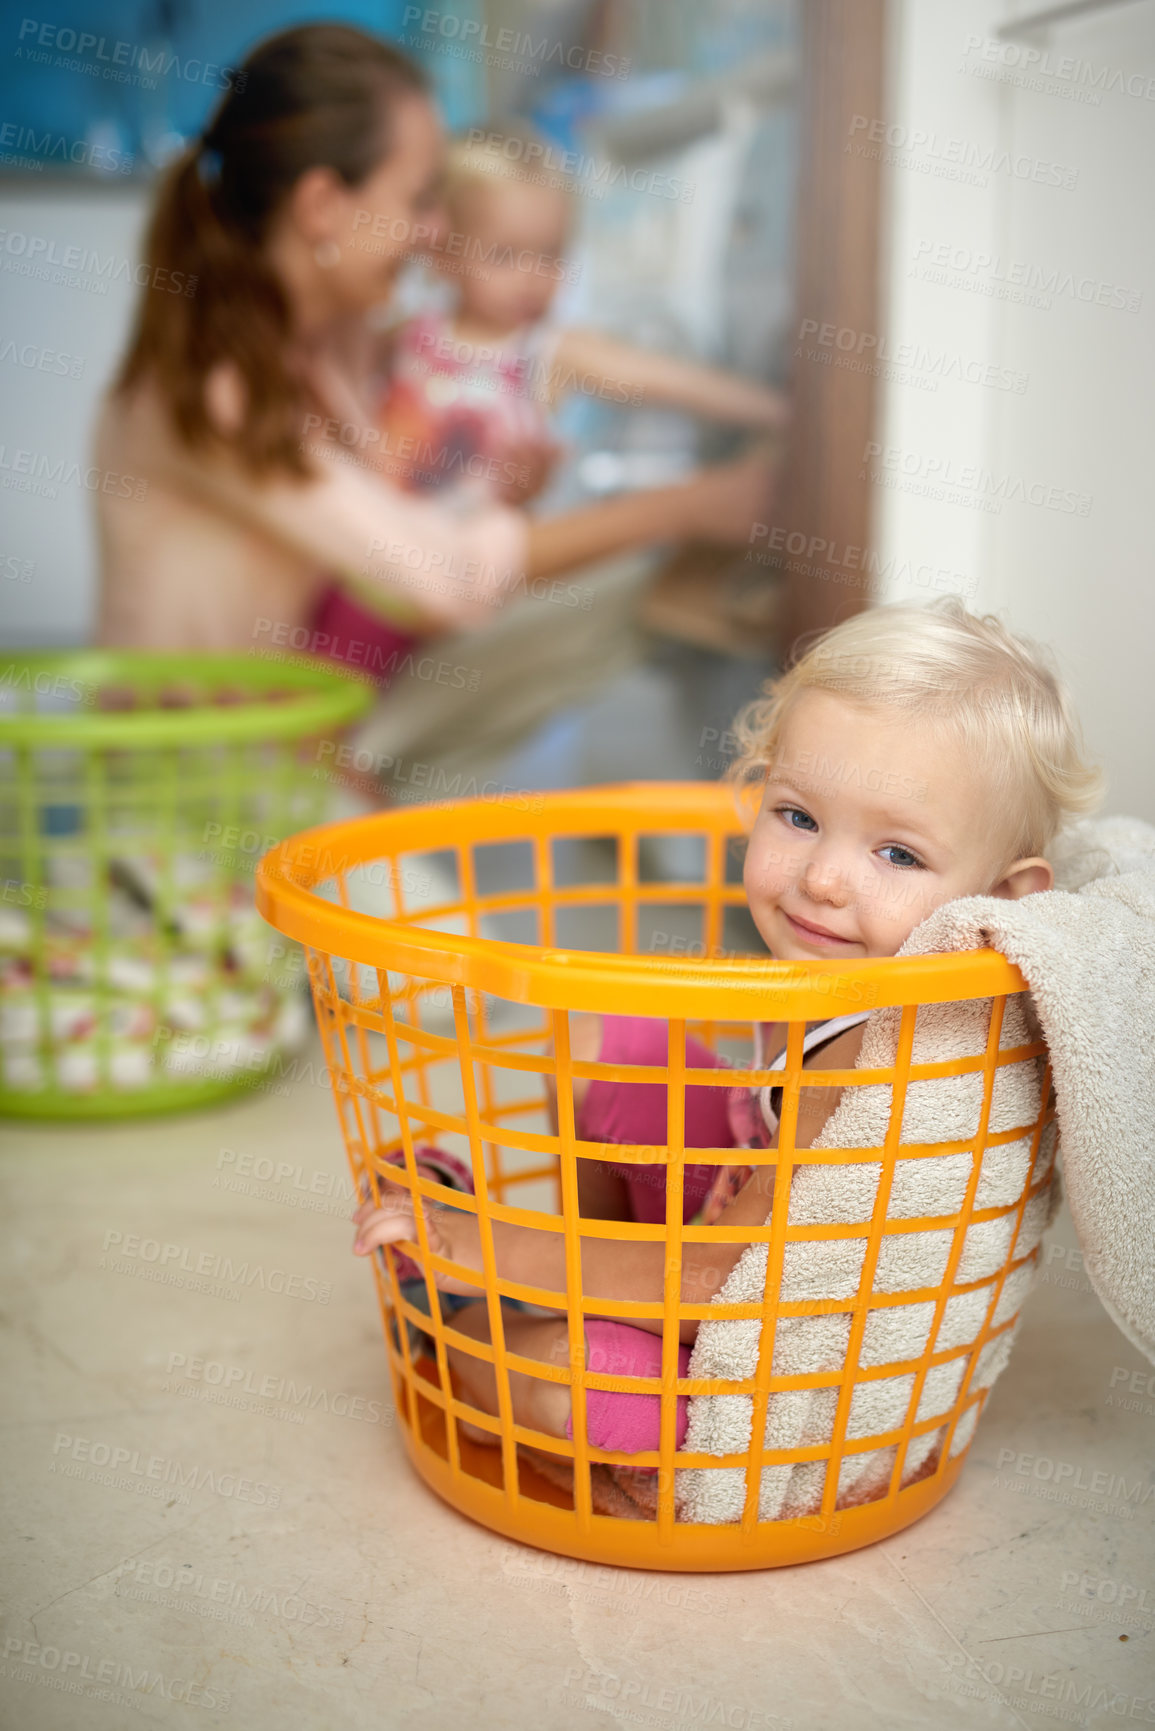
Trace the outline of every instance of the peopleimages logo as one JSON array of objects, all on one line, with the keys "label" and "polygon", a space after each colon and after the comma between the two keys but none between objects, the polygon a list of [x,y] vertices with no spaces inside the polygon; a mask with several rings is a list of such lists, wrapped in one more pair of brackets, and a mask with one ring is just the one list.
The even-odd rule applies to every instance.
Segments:
[{"label": "peopleimages logo", "polygon": [[[118,1657],[96,1655],[12,1636],[5,1639],[4,1655],[10,1677],[23,1682],[45,1683],[63,1692],[98,1699],[108,1699],[112,1688],[124,1692],[118,1704],[141,1710],[133,1696],[149,1696],[220,1713],[229,1712],[231,1696],[228,1690],[210,1688],[189,1679],[173,1678],[136,1661],[126,1661]],[[20,1666],[28,1669],[32,1675],[23,1675]]]},{"label": "peopleimages logo", "polygon": [[176,1382],[220,1390],[229,1395],[245,1395],[260,1401],[282,1402],[289,1407],[357,1419],[370,1424],[389,1423],[393,1412],[379,1400],[297,1381],[290,1377],[258,1373],[253,1368],[173,1351],[169,1354],[167,1372]]},{"label": "peopleimages logo", "polygon": [[602,197],[607,190],[624,188],[683,203],[693,203],[696,185],[676,176],[572,151],[564,151],[545,141],[508,136],[474,127],[469,130],[469,145],[481,145],[495,156],[494,171],[500,170],[499,156],[509,163],[519,164],[527,179],[533,182],[542,174],[561,176],[578,193]]},{"label": "peopleimages logo", "polygon": [[111,1488],[139,1491],[147,1488],[149,1481],[181,1490],[208,1490],[223,1497],[273,1509],[280,1505],[281,1491],[277,1486],[213,1468],[96,1439],[57,1432],[53,1445],[51,1471],[78,1478],[82,1473],[67,1471],[73,1463],[91,1468],[107,1467]]},{"label": "peopleimages logo", "polygon": [[101,1265],[117,1272],[153,1265],[170,1276],[177,1273],[220,1281],[238,1289],[255,1288],[282,1296],[328,1304],[333,1288],[330,1282],[249,1261],[235,1262],[226,1254],[209,1251],[195,1251],[188,1247],[109,1229],[104,1235]]},{"label": "peopleimages logo", "polygon": [[345,1622],[345,1610],[304,1597],[298,1589],[278,1586],[250,1586],[229,1577],[209,1577],[189,1564],[162,1558],[124,1558],[116,1574],[116,1596],[142,1600],[251,1628],[255,1621],[253,1613],[319,1629],[340,1629]]},{"label": "peopleimages logo", "polygon": [[403,13],[403,30],[420,39],[420,35],[437,38],[433,46],[455,47],[468,58],[481,60],[483,55],[508,57],[512,61],[523,62],[525,71],[535,71],[546,67],[606,77],[625,78],[628,74],[631,62],[619,55],[542,36],[536,38],[528,32],[506,27],[493,27],[487,22],[409,4]]},{"label": "peopleimages logo", "polygon": [[801,321],[795,357],[803,357],[802,345],[814,342],[815,348],[807,346],[803,358],[829,365],[848,367],[877,374],[882,366],[892,369],[882,376],[897,377],[904,370],[929,389],[936,389],[939,380],[950,380],[1024,394],[1030,375],[992,363],[912,342],[893,343],[886,335],[807,318]]},{"label": "peopleimages logo", "polygon": [[79,704],[85,702],[90,697],[90,689],[78,680],[59,673],[52,674],[45,670],[37,670],[11,663],[0,671],[0,692],[6,690],[55,698],[65,698]]},{"label": "peopleimages logo", "polygon": [[971,33],[966,39],[963,52],[966,58],[979,57],[966,70],[1027,88],[1068,95],[1075,99],[1098,105],[1104,92],[1155,102],[1155,77],[1146,72],[1130,71],[1070,55],[1061,55],[1033,44],[1005,40]]},{"label": "peopleimages logo", "polygon": [[13,338],[0,339],[0,363],[10,362],[24,369],[46,372],[55,376],[66,376],[77,380],[84,374],[85,360],[41,345],[24,342],[18,345]]},{"label": "peopleimages logo", "polygon": [[966,503],[968,495],[979,501],[983,507],[997,514],[1005,502],[1018,502],[1082,517],[1091,515],[1093,496],[1060,485],[1009,473],[997,474],[977,463],[958,464],[954,457],[909,450],[871,440],[863,446],[863,476],[878,484],[896,484],[909,479],[913,484],[911,490],[935,490],[957,503]]},{"label": "peopleimages logo", "polygon": [[24,491],[43,491],[47,497],[55,497],[58,486],[76,485],[88,491],[141,500],[148,496],[148,480],[90,465],[82,469],[79,463],[32,450],[21,449],[13,450],[0,443],[0,485]]},{"label": "peopleimages logo", "polygon": [[[1039,1456],[1004,1447],[999,1450],[997,1465],[999,1471],[1013,1463],[1014,1474],[1029,1481],[1024,1487],[1007,1478],[1005,1488],[1028,1492],[1037,1496],[1046,1495],[1047,1500],[1069,1500],[1069,1492],[1087,1493],[1094,1499],[1105,1499],[1101,1512],[1128,1513],[1146,1505],[1155,1494],[1155,1483],[1144,1483],[1141,1477],[1129,1483],[1124,1475],[1101,1469],[1087,1470],[1082,1464]],[[1051,1487],[1046,1494],[1039,1489],[1040,1484]]]},{"label": "peopleimages logo", "polygon": [[1078,184],[1078,169],[1021,153],[1015,154],[993,145],[942,135],[937,132],[857,114],[853,115],[847,132],[856,154],[878,156],[885,147],[898,165],[921,166],[926,172],[943,171],[947,178],[966,179],[969,173],[975,185],[986,185],[989,174],[1005,174],[1010,178],[1055,186],[1070,190]]},{"label": "peopleimages logo", "polygon": [[110,41],[106,36],[24,17],[20,25],[15,57],[36,64],[63,65],[67,69],[95,73],[114,82],[141,82],[145,88],[156,88],[156,78],[174,76],[182,81],[202,84],[211,89],[243,91],[248,75],[243,70],[193,58],[182,60],[169,49],[155,42],[150,48],[121,39]]},{"label": "peopleimages logo", "polygon": [[58,246],[56,239],[15,230],[0,229],[0,250],[5,256],[1,267],[8,272],[62,282],[67,286],[92,287],[95,292],[106,293],[111,281],[191,297],[196,293],[197,276],[110,254],[103,258],[95,249],[72,245]]},{"label": "peopleimages logo", "polygon": [[73,139],[47,131],[37,133],[33,128],[5,122],[0,128],[0,149],[13,154],[27,152],[29,159],[39,164],[53,160],[87,166],[101,172],[128,174],[134,166],[134,155],[100,144],[92,144],[83,139]]},{"label": "peopleimages logo", "polygon": [[1025,300],[1048,310],[1055,299],[1066,297],[1090,305],[1136,313],[1141,309],[1142,291],[1103,279],[1081,276],[1061,265],[1026,261],[927,237],[916,242],[910,274],[920,275],[921,279],[946,286],[958,286],[1009,300]]}]

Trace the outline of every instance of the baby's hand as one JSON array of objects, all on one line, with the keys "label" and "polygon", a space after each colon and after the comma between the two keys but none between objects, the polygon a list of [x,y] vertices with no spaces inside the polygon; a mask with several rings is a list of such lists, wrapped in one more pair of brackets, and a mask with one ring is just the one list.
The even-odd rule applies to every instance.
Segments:
[{"label": "baby's hand", "polygon": [[[387,1244],[405,1241],[416,1243],[417,1235],[413,1200],[408,1189],[385,1180],[381,1184],[381,1207],[370,1200],[362,1204],[352,1216],[358,1228],[353,1245],[354,1254],[364,1256]],[[480,1237],[475,1217],[469,1213],[424,1200],[423,1212],[430,1251],[469,1268],[481,1269]],[[434,1283],[442,1291],[471,1295],[483,1286],[483,1281],[467,1282],[439,1270],[433,1270]],[[435,1173],[425,1172],[426,1176],[437,1178]]]}]

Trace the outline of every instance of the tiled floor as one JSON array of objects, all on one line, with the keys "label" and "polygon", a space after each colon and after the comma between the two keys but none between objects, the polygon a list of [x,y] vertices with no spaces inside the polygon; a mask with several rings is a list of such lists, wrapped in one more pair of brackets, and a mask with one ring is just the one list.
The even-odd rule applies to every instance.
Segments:
[{"label": "tiled floor", "polygon": [[[352,1731],[362,1727],[594,1727],[610,1718],[682,1731],[710,1725],[827,1731],[1155,1722],[1152,1442],[1155,1438],[1155,1379],[1102,1312],[1081,1271],[1069,1222],[1060,1221],[1011,1366],[997,1387],[960,1483],[940,1508],[893,1540],[833,1562],[738,1577],[647,1575],[582,1566],[509,1543],[463,1520],[429,1493],[407,1465],[391,1413],[370,1272],[351,1256],[344,1158],[321,1065],[317,1059],[282,1090],[207,1114],[98,1129],[7,1129],[4,1134],[6,1389],[7,1522],[0,1723],[25,1731],[119,1731],[131,1724]],[[232,1292],[213,1277],[222,1256],[263,1272]]]}]

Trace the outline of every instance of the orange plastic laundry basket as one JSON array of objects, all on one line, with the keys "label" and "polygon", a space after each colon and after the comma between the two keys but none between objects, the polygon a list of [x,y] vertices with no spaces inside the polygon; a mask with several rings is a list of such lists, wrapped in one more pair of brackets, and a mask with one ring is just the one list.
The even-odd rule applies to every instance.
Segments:
[{"label": "orange plastic laundry basket", "polygon": [[[1030,1172],[1013,1206],[975,1212],[975,1179],[951,1218],[887,1220],[885,1200],[898,1151],[905,1087],[928,1075],[984,1075],[979,1133],[964,1144],[980,1167],[997,1067],[1045,1055],[1041,1045],[999,1049],[1005,998],[1027,989],[1020,973],[995,951],[848,963],[780,963],[729,953],[730,927],[746,918],[735,839],[742,831],[728,787],[665,783],[449,802],[322,827],[287,840],[265,857],[258,875],[258,905],[268,921],[307,947],[313,990],[349,1159],[357,1182],[375,1187],[389,1154],[404,1153],[389,1174],[429,1199],[467,1207],[478,1215],[492,1346],[464,1336],[438,1308],[430,1270],[453,1267],[429,1253],[423,1220],[407,1252],[424,1268],[424,1309],[400,1288],[394,1247],[373,1260],[402,1435],[414,1466],[446,1502],[489,1527],[535,1546],[595,1562],[674,1570],[756,1569],[839,1554],[895,1533],[935,1505],[958,1476],[966,1451],[949,1451],[959,1421],[972,1423],[986,1393],[972,1383],[980,1350],[1014,1323],[994,1318],[1005,1279],[1038,1252],[1016,1255],[1015,1240],[1027,1201],[1047,1180],[1035,1176],[1050,1087],[1044,1081],[1039,1119],[1013,1133],[1031,1138]],[[719,1227],[681,1223],[686,1031],[736,1055],[734,1070],[693,1070],[694,1084],[782,1086],[780,1147],[740,1158],[778,1165],[772,1219],[763,1227],[724,1233],[726,1243],[769,1243],[764,1302],[730,1307],[681,1301],[682,1245],[723,1235]],[[614,1160],[666,1164],[666,1225],[578,1219],[577,1159],[605,1157],[604,1147],[575,1140],[572,1083],[576,1076],[665,1084],[668,1148],[614,1147]],[[663,1317],[661,1378],[629,1380],[585,1367],[580,1237],[666,1241],[664,1300],[651,1304],[585,1300],[587,1314]],[[951,1228],[952,1246],[942,1286],[887,1296],[884,1303],[935,1304],[928,1348],[919,1359],[868,1368],[858,1361],[879,1247],[888,1232]],[[881,1148],[832,1151],[795,1149],[792,1137],[801,1087],[890,1083],[890,1125]],[[801,1067],[804,1023],[882,1005],[905,1007],[892,1071],[811,1072]],[[1010,1247],[976,1340],[962,1349],[934,1350],[939,1320],[951,1295],[968,1225],[1010,1214]],[[787,1215],[791,1170],[809,1160],[882,1162],[871,1221],[855,1226],[792,1226]],[[758,1374],[744,1383],[678,1379],[678,1321],[706,1317],[760,1318]],[[860,1290],[851,1301],[779,1303],[778,1291],[787,1243],[867,1234]],[[570,1056],[570,1010],[645,1016],[669,1022],[669,1063],[664,1070],[578,1062]],[[660,1450],[631,1456],[602,1452],[587,1443],[584,1393],[591,1387],[661,1395]],[[771,1376],[777,1320],[816,1310],[850,1312],[849,1352],[835,1376]],[[988,997],[994,1002],[986,1054],[942,1065],[911,1063],[917,1006]],[[675,1397],[725,1393],[752,1397],[751,1446],[740,1455],[675,1454]],[[768,1398],[787,1388],[837,1386],[837,1414],[827,1443],[792,1452],[761,1447]],[[497,1277],[491,1237],[496,1220],[564,1237],[566,1289],[546,1292]],[[744,1468],[745,1515],[728,1526],[678,1520],[675,1468]],[[568,1318],[569,1362],[540,1363],[505,1350],[501,1297],[552,1308]],[[807,1517],[759,1519],[761,1469],[771,1464],[827,1459],[822,1506]],[[573,1443],[515,1425],[508,1392],[511,1368],[571,1386]],[[850,1398],[863,1380],[909,1372],[912,1391],[904,1425],[884,1435],[847,1437]],[[657,1468],[654,1512],[634,1519],[594,1511],[592,1465]],[[895,1447],[887,1494],[861,1506],[838,1508],[838,1471],[845,1454]],[[501,1412],[493,1417],[464,1401],[450,1376],[447,1345],[494,1364]],[[413,1148],[425,1142],[456,1152],[473,1168],[474,1199],[418,1176]],[[919,1394],[931,1368],[962,1356],[967,1362],[949,1415],[916,1423]],[[750,1024],[771,1020],[790,1023],[784,1070],[749,1070]],[[679,883],[646,880],[651,836],[698,858]],[[918,1481],[903,1483],[902,1461],[911,1439],[938,1428],[942,1439]],[[600,951],[561,947],[571,927],[617,926]],[[903,1159],[957,1151],[964,1143],[902,1146]],[[454,892],[430,906],[431,860]],[[733,1151],[691,1149],[691,1161],[734,1161]],[[542,1477],[526,1445],[562,1466]],[[391,918],[363,911],[367,883]],[[460,1423],[491,1433],[497,1447],[470,1440]],[[557,1130],[548,1108],[547,1080],[556,1088]]]}]

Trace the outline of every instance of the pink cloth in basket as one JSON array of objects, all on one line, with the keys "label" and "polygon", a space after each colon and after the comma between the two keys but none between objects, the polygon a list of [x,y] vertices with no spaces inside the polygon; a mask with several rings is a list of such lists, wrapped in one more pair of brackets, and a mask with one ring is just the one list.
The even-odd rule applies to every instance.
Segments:
[{"label": "pink cloth in basket", "polygon": [[[660,1437],[660,1397],[655,1394],[622,1392],[588,1388],[586,1396],[588,1442],[596,1448],[631,1453],[658,1450]],[[588,1371],[611,1375],[657,1378],[661,1375],[662,1343],[661,1336],[606,1319],[588,1318],[585,1327]],[[688,1425],[688,1396],[677,1396],[676,1446],[680,1447]],[[678,1375],[687,1376],[691,1348],[684,1345],[679,1348]],[[573,1436],[572,1415],[566,1422],[566,1437]]]}]

